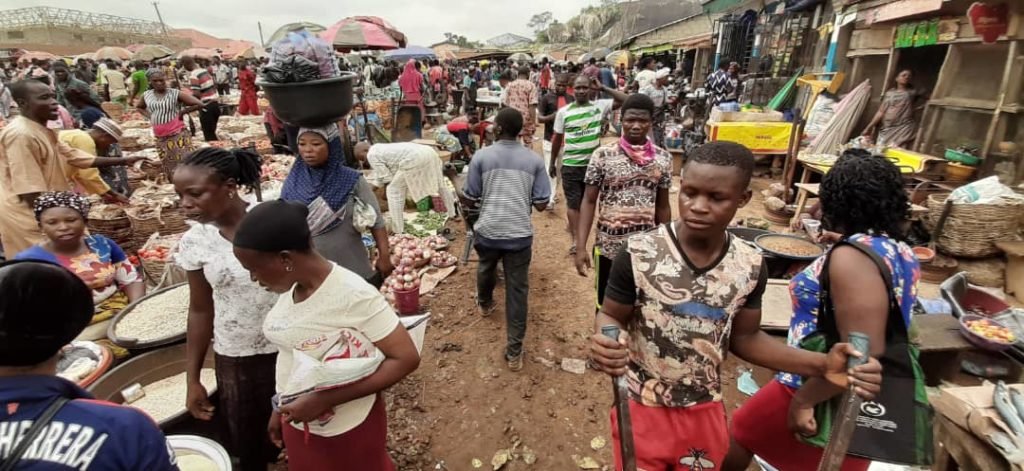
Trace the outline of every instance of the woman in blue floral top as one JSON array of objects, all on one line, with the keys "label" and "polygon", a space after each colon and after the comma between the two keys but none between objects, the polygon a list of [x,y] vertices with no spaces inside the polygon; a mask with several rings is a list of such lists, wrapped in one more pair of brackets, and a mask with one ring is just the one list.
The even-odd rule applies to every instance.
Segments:
[{"label": "woman in blue floral top", "polygon": [[[910,247],[901,240],[909,206],[899,169],[884,157],[870,155],[863,151],[847,151],[823,178],[820,195],[824,226],[832,231],[833,240],[841,239],[868,247],[879,255],[891,272],[895,294],[908,329],[920,274],[919,264]],[[761,389],[734,413],[732,425],[733,441],[726,469],[745,469],[752,452],[776,468],[791,471],[816,469],[823,451],[797,439],[795,434],[814,435],[817,427],[813,418],[813,406],[843,392],[813,377],[805,382],[797,375],[781,371],[773,381]],[[888,315],[889,299],[884,280],[874,261],[856,248],[842,246],[830,251],[832,259],[829,269],[830,292],[840,336],[845,340],[850,331],[864,332],[870,336],[871,356],[878,357],[885,351],[885,328]],[[790,322],[788,344],[798,347],[804,337],[816,331],[819,308],[819,278],[827,255],[823,255],[791,280],[790,289],[794,314]],[[848,456],[841,469],[845,471],[866,470],[870,461]]]}]

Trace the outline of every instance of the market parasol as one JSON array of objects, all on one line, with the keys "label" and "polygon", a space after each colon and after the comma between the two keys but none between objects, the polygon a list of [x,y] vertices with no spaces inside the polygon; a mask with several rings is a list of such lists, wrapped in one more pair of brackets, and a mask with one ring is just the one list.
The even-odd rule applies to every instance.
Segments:
[{"label": "market parasol", "polygon": [[514,53],[508,57],[508,60],[516,62],[528,62],[532,60],[532,58],[529,54],[523,53]]},{"label": "market parasol", "polygon": [[302,21],[304,22],[289,23],[280,27],[271,34],[266,42],[267,47],[284,38],[288,33],[305,29],[307,31],[315,35],[318,35],[328,29],[323,26],[315,23]]},{"label": "market parasol", "polygon": [[174,51],[167,47],[162,45],[143,45],[134,52],[131,58],[133,60],[152,61],[168,57],[174,55]]},{"label": "market parasol", "polygon": [[436,57],[435,52],[431,49],[419,46],[411,46],[400,49],[390,50],[383,54],[384,59],[399,61],[405,61],[409,59],[418,59],[423,58],[432,59]]},{"label": "market parasol", "polygon": [[629,52],[625,50],[620,50],[612,52],[605,57],[605,61],[610,64],[616,65],[616,66],[621,64],[628,66],[630,58]]},{"label": "market parasol", "polygon": [[197,58],[210,59],[214,57],[219,55],[215,50],[203,48],[190,48],[179,52],[177,56],[179,59],[186,56],[191,56]]},{"label": "market parasol", "polygon": [[27,51],[18,58],[19,61],[47,60],[55,60],[59,57],[49,52],[42,51]]},{"label": "market parasol", "polygon": [[77,63],[78,61],[83,59],[88,60],[95,60],[95,54],[93,53],[84,53],[72,57],[72,60]]},{"label": "market parasol", "polygon": [[537,64],[541,63],[544,58],[546,58],[547,59],[549,63],[553,63],[557,60],[555,58],[547,54],[541,54],[534,57],[534,62],[539,63]]},{"label": "market parasol", "polygon": [[110,46],[106,47],[102,47],[95,52],[95,60],[102,61],[110,59],[120,61],[129,60],[132,56],[132,52],[127,49],[120,47],[113,47]]},{"label": "market parasol", "polygon": [[389,23],[379,17],[365,16],[356,16],[343,19],[328,28],[319,35],[337,50],[374,49],[395,49],[405,47],[407,43],[406,36]]},{"label": "market parasol", "polygon": [[249,47],[240,52],[233,57],[235,59],[253,59],[265,57],[267,56],[267,53],[263,50],[257,47]]}]

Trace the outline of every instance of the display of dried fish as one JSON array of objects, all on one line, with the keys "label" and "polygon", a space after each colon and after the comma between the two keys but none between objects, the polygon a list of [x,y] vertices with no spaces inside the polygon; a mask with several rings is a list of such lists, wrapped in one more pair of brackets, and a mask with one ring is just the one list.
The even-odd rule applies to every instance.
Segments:
[{"label": "display of dried fish", "polygon": [[1002,420],[1017,437],[1024,437],[1024,421],[1012,401],[1009,389],[1005,383],[1001,380],[996,383],[994,390],[993,399],[994,406]]}]

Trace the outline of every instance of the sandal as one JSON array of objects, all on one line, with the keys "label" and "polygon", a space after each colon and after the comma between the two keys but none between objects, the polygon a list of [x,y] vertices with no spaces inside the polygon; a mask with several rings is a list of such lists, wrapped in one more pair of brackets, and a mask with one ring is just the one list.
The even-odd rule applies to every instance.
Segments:
[{"label": "sandal", "polygon": [[577,248],[575,244],[576,243],[574,243],[569,250],[569,255],[571,256],[575,256],[577,252]]}]

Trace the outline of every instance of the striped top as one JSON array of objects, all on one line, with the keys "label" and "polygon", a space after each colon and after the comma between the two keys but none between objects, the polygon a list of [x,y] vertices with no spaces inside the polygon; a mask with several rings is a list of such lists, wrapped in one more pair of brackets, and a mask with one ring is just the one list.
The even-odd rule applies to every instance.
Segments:
[{"label": "striped top", "polygon": [[474,227],[475,243],[486,248],[502,250],[521,250],[532,245],[533,228],[531,221],[532,205],[540,203],[547,203],[552,193],[544,162],[533,152],[514,141],[500,140],[476,153],[470,163],[463,194],[468,198],[480,202],[480,216]]},{"label": "striped top", "polygon": [[160,95],[153,90],[147,90],[143,95],[146,107],[150,114],[150,120],[153,125],[161,125],[178,119],[179,105],[179,89],[168,88],[164,94]]},{"label": "striped top", "polygon": [[217,100],[218,96],[216,85],[212,76],[205,68],[198,67],[189,73],[189,84],[193,95],[205,103]]},{"label": "striped top", "polygon": [[614,101],[608,98],[591,102],[586,105],[580,105],[574,102],[558,110],[554,124],[554,133],[564,134],[564,150],[563,165],[574,167],[587,167],[591,155],[600,145],[600,137],[603,118],[611,109]]}]

